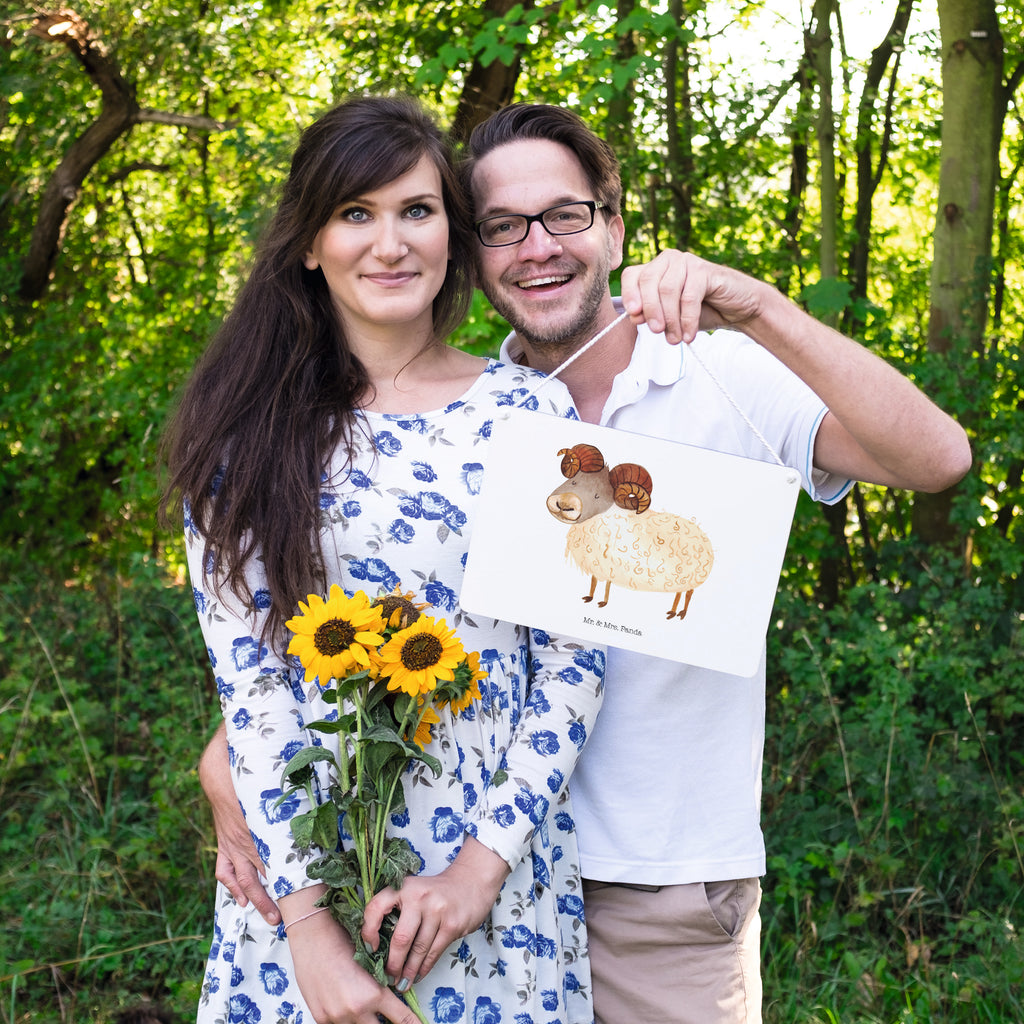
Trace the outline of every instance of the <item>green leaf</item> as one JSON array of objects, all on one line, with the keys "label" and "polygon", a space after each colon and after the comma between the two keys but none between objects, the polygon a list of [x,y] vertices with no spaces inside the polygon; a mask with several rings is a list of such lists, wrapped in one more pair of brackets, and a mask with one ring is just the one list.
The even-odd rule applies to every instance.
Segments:
[{"label": "green leaf", "polygon": [[337,767],[335,757],[331,751],[321,746],[307,746],[298,751],[287,763],[282,772],[282,786],[289,786],[293,788],[302,788],[312,776],[312,765],[317,762],[327,762]]}]

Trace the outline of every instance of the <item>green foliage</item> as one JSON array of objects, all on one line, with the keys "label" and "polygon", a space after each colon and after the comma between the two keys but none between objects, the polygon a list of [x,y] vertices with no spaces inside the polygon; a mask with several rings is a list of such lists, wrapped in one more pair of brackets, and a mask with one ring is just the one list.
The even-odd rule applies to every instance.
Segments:
[{"label": "green foliage", "polygon": [[[819,1021],[819,1009],[792,1005],[794,991],[811,992],[841,1020],[1011,1020],[1019,1010],[1024,957],[1017,934],[1024,916],[1023,758],[1017,738],[1024,723],[1024,685],[1018,668],[1023,641],[1018,586],[966,579],[958,561],[930,553],[918,561],[894,544],[881,553],[881,561],[902,560],[888,570],[893,582],[861,584],[846,593],[842,608],[825,611],[789,590],[779,594],[776,631],[770,639],[764,814],[769,861],[763,909],[767,960],[788,964],[790,974],[768,983],[778,1020]],[[899,1017],[908,1006],[917,1016]]]},{"label": "green foliage", "polygon": [[[875,191],[867,299],[856,298],[848,279],[822,280],[815,263],[820,229],[809,93],[800,90],[802,37],[791,5],[776,5],[791,24],[765,32],[771,4],[691,2],[679,24],[661,6],[561,0],[494,14],[484,3],[296,0],[249,4],[86,1],[73,5],[134,87],[140,107],[180,121],[142,120],[100,159],[73,200],[46,296],[31,305],[16,299],[22,264],[45,187],[61,156],[98,116],[101,95],[63,47],[27,34],[28,12],[5,7],[0,74],[0,454],[0,776],[3,920],[9,923],[0,1018],[104,1020],[134,996],[153,995],[189,1016],[196,1001],[212,901],[211,837],[193,769],[216,707],[187,589],[175,584],[180,543],[156,529],[158,436],[175,394],[234,296],[274,201],[300,127],[348,92],[407,90],[450,119],[473,63],[523,61],[516,98],[568,104],[617,145],[625,176],[628,261],[686,239],[694,251],[772,281],[820,316],[850,320],[864,343],[911,377],[970,429],[976,469],[958,489],[950,511],[963,545],[959,556],[922,549],[912,531],[914,495],[860,486],[837,517],[800,500],[771,637],[764,813],[772,868],[765,884],[766,1019],[780,1023],[1022,1020],[1022,814],[1020,639],[1024,428],[1021,414],[1021,122],[1012,105],[1004,129],[992,329],[979,346],[952,339],[948,355],[928,351],[929,279],[941,117],[941,43],[926,23],[913,23],[895,83],[888,159]],[[840,266],[854,243],[856,91],[868,54],[848,25],[837,83]],[[479,294],[456,342],[477,354],[494,354],[507,328]],[[1009,76],[1020,51],[1020,10],[1000,5]],[[687,166],[668,153],[669,127],[684,136]],[[678,56],[677,105],[669,109],[666,69]],[[873,120],[875,160],[885,130],[880,106]]]},{"label": "green foliage", "polygon": [[208,814],[199,797],[195,768],[199,751],[216,710],[204,652],[190,624],[195,615],[186,589],[167,584],[159,567],[138,556],[119,573],[110,565],[94,587],[61,584],[38,566],[14,568],[5,558],[0,614],[0,786],[3,919],[6,923],[0,974],[14,1019],[55,1020],[60,999],[73,1020],[91,1019],[94,1005],[108,1008],[145,997],[195,1005],[208,936],[213,884]]}]

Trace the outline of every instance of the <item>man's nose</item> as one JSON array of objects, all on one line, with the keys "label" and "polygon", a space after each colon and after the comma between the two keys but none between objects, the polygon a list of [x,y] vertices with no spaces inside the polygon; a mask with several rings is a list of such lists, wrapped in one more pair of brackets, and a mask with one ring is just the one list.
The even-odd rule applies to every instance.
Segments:
[{"label": "man's nose", "polygon": [[526,238],[519,243],[518,254],[521,259],[536,261],[540,262],[561,253],[562,247],[559,239],[548,232],[540,221],[535,221],[530,224]]}]

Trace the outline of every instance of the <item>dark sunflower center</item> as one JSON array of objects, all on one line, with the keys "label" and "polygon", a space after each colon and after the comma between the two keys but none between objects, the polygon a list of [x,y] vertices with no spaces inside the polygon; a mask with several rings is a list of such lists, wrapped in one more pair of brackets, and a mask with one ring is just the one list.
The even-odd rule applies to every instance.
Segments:
[{"label": "dark sunflower center", "polygon": [[401,617],[398,624],[400,628],[406,628],[414,623],[421,613],[411,601],[403,597],[395,595],[386,595],[374,601],[374,606],[381,608],[383,617],[386,622],[390,621],[391,615],[397,610],[401,610]]},{"label": "dark sunflower center", "polygon": [[320,654],[326,656],[333,656],[341,653],[354,643],[356,631],[350,622],[339,619],[331,619],[320,625],[314,633],[314,645]]},{"label": "dark sunflower center", "polygon": [[420,633],[409,639],[403,644],[401,652],[401,661],[403,666],[410,671],[427,669],[437,664],[442,656],[444,648],[439,639],[431,634],[425,633]]}]

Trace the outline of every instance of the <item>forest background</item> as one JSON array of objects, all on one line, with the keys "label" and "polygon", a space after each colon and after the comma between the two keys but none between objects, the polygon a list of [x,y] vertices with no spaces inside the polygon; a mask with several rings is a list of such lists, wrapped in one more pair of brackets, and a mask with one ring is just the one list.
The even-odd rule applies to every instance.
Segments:
[{"label": "forest background", "polygon": [[[219,712],[176,537],[157,528],[157,450],[163,422],[191,366],[238,289],[302,125],[351,91],[415,93],[463,140],[475,122],[511,99],[564,103],[582,114],[623,158],[630,262],[673,244],[764,278],[904,371],[970,431],[975,469],[955,490],[934,497],[860,485],[835,510],[799,503],[770,633],[764,819],[770,860],[762,907],[767,1022],[1024,1021],[1024,785],[1021,534],[1024,422],[1021,393],[1024,4],[991,0],[761,0],[395,2],[307,0],[80,0],[67,8],[2,0],[0,52],[0,584],[0,1022],[106,1021],[149,999],[186,1021],[197,1000],[212,918],[213,841],[194,766]],[[493,354],[506,328],[479,297],[457,343]]]}]

